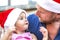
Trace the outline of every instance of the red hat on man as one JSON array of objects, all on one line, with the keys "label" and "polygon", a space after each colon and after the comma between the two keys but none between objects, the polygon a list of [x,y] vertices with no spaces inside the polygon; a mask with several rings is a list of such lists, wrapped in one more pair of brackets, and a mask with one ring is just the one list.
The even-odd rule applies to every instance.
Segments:
[{"label": "red hat on man", "polygon": [[60,0],[36,0],[37,4],[41,6],[43,8],[49,11],[57,13],[60,13]]}]

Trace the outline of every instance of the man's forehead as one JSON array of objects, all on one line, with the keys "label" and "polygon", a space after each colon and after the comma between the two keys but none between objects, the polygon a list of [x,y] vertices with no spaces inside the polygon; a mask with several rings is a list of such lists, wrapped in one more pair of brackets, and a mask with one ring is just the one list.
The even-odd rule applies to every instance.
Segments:
[{"label": "man's forehead", "polygon": [[53,13],[51,14],[56,14],[60,15],[60,13],[56,13],[56,12],[49,11],[45,9],[39,5],[38,4],[39,10],[39,11],[43,11]]}]

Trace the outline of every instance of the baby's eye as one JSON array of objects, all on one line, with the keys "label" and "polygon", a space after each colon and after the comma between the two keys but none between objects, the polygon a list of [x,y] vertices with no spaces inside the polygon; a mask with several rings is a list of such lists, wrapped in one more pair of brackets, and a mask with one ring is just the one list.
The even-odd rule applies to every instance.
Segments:
[{"label": "baby's eye", "polygon": [[20,20],[23,20],[23,17],[21,17]]}]

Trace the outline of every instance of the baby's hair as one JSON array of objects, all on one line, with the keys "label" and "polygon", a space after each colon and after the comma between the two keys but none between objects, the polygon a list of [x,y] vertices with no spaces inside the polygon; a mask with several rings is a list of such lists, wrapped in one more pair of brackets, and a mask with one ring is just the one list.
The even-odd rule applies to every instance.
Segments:
[{"label": "baby's hair", "polygon": [[20,14],[24,13],[26,16],[26,14],[23,10]]}]

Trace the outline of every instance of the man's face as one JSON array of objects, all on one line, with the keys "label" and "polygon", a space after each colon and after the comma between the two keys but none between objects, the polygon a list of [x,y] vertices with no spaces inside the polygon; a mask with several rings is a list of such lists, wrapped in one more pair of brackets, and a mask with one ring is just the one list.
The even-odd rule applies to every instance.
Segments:
[{"label": "man's face", "polygon": [[37,13],[39,18],[40,16],[40,20],[45,23],[49,23],[55,20],[55,13],[48,11],[42,8],[38,5],[37,6]]}]

